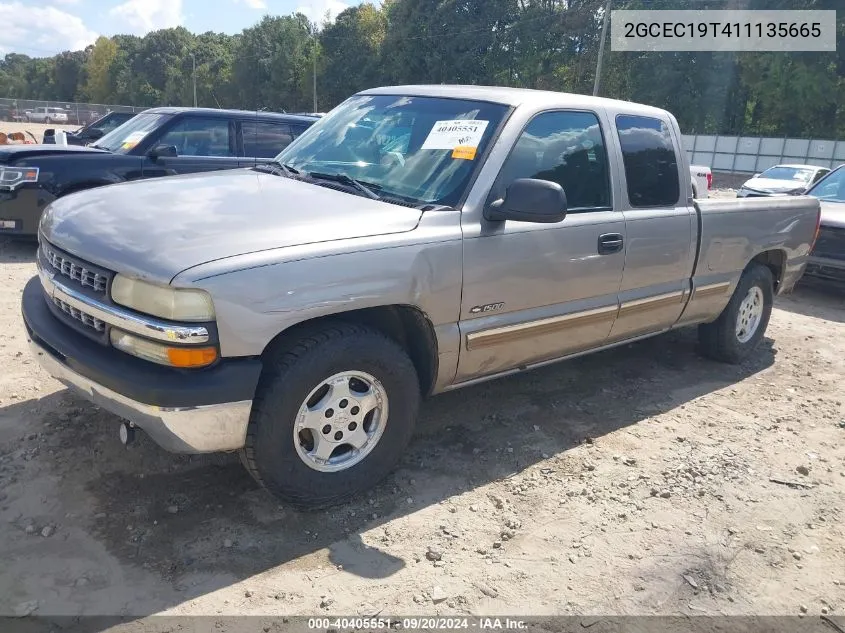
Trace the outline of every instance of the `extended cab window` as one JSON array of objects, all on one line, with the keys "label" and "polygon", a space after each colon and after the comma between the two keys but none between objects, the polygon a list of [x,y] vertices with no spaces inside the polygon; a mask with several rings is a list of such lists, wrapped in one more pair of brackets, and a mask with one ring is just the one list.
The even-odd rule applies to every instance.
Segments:
[{"label": "extended cab window", "polygon": [[502,198],[508,185],[518,178],[530,178],[551,181],[560,184],[566,194],[569,211],[611,208],[611,199],[607,156],[598,119],[594,113],[571,111],[544,112],[532,119],[516,143],[505,163],[497,183],[496,197]]},{"label": "extended cab window", "polygon": [[672,206],[678,203],[680,195],[680,186],[677,160],[669,128],[662,120],[649,117],[626,115],[620,115],[615,118],[622,151],[629,200],[632,207],[649,207]]},{"label": "extended cab window", "polygon": [[170,145],[175,146],[179,156],[198,156],[231,157],[235,156],[232,139],[230,133],[230,125],[227,119],[193,117],[184,117],[171,128],[158,140],[158,144]]},{"label": "extended cab window", "polygon": [[268,158],[273,158],[286,147],[292,141],[292,137],[289,124],[283,123],[260,121],[244,121],[242,125],[242,129],[245,157]]}]

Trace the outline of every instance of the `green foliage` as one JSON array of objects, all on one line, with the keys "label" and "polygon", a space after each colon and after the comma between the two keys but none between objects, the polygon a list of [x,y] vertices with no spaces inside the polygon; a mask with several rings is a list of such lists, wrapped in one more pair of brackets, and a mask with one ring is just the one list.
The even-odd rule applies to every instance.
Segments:
[{"label": "green foliage", "polygon": [[[317,70],[318,110],[327,110],[360,89],[382,85],[409,83],[454,83],[516,86],[579,93],[592,92],[605,0],[384,0],[351,7],[320,28],[302,15],[265,16],[259,23],[234,36],[210,32],[195,35],[182,28],[159,30],[142,37],[127,35],[102,38],[84,51],[64,52],[48,59],[10,53],[0,60],[0,96],[63,101],[81,100],[143,106],[192,104],[194,77],[199,106],[297,111],[313,109],[314,66]],[[601,95],[656,105],[674,112],[686,133],[707,133],[845,138],[845,12],[838,12],[836,53],[615,53],[607,42],[601,83]],[[753,9],[837,9],[843,0],[746,0],[743,6]],[[613,8],[685,8],[685,0],[613,0]],[[732,0],[701,0],[696,8],[732,8]]]}]

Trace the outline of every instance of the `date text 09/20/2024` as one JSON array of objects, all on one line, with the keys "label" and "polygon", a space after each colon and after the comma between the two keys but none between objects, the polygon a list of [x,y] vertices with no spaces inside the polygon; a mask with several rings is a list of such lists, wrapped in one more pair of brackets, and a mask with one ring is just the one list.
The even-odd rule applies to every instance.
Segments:
[{"label": "date text 09/20/2024", "polygon": [[459,617],[423,617],[396,618],[382,617],[368,618],[364,617],[342,618],[308,618],[308,630],[333,630],[339,633],[348,630],[451,630],[519,630],[527,628],[527,623],[523,620],[519,619],[492,617],[471,618]]}]

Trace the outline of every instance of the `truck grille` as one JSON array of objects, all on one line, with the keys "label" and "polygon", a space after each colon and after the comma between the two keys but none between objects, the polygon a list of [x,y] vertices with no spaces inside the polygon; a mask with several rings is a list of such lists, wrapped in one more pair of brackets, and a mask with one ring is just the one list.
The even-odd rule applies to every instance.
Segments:
[{"label": "truck grille", "polygon": [[105,332],[106,323],[72,306],[57,298],[53,297],[52,300],[57,307],[72,318],[93,329],[99,333]]},{"label": "truck grille", "polygon": [[109,279],[107,275],[98,272],[84,262],[70,257],[43,241],[41,247],[44,260],[57,272],[65,277],[75,281],[84,287],[88,287],[100,293],[105,293]]},{"label": "truck grille", "polygon": [[845,228],[826,227],[822,226],[820,230],[819,236],[812,253],[813,256],[839,260],[845,260]]}]

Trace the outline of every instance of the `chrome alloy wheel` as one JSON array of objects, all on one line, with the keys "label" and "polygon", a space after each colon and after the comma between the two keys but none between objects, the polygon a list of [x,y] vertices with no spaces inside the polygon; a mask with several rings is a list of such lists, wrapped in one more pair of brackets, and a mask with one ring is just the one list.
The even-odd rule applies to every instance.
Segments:
[{"label": "chrome alloy wheel", "polygon": [[754,336],[759,326],[762,319],[764,304],[764,300],[763,291],[757,286],[752,286],[740,304],[736,325],[736,334],[737,340],[741,343],[746,343]]},{"label": "chrome alloy wheel", "polygon": [[323,472],[337,472],[350,468],[363,460],[375,447],[383,435],[388,418],[388,399],[386,391],[380,381],[368,373],[357,371],[346,371],[334,375],[322,382],[310,392],[299,409],[293,431],[293,438],[297,453],[306,465],[315,470]]}]

